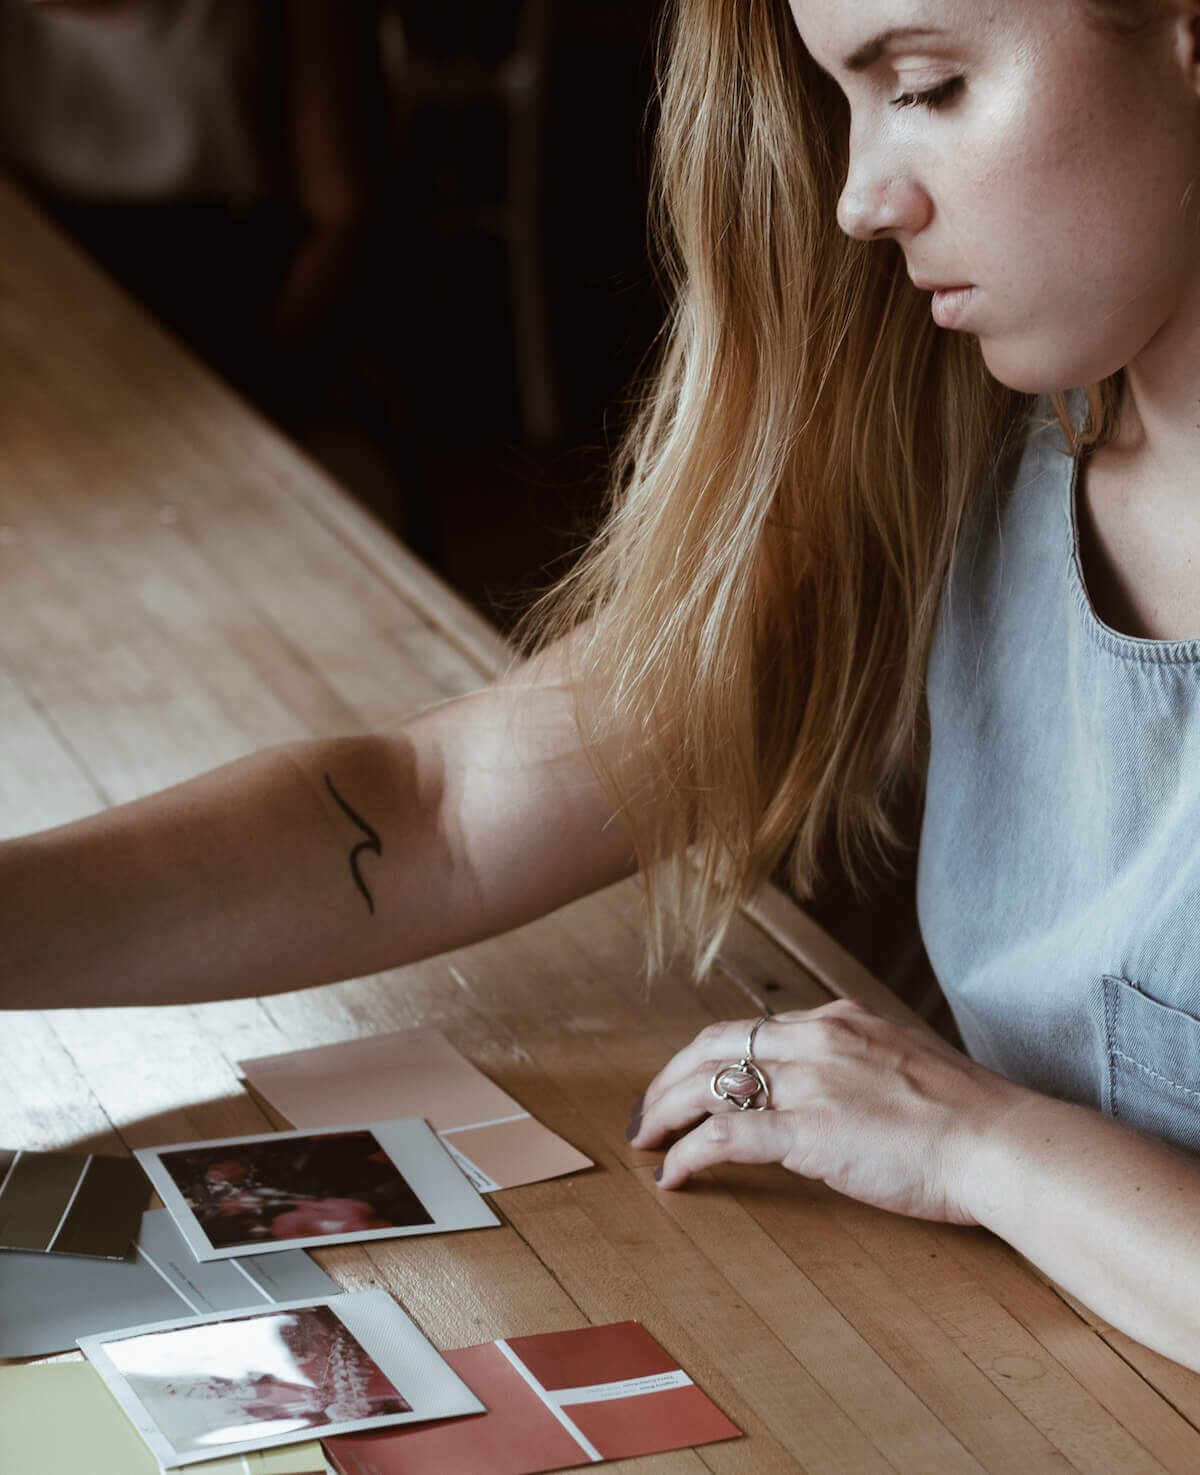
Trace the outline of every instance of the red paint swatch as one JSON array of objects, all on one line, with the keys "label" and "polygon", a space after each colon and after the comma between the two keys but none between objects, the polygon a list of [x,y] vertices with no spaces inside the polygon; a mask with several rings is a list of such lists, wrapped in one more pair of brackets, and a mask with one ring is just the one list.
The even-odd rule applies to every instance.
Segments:
[{"label": "red paint swatch", "polygon": [[601,1461],[673,1450],[740,1436],[739,1432],[638,1323],[629,1321],[605,1326],[516,1338],[445,1353],[446,1360],[489,1409],[485,1415],[449,1419],[401,1430],[331,1438],[323,1442],[340,1475],[528,1475]]}]

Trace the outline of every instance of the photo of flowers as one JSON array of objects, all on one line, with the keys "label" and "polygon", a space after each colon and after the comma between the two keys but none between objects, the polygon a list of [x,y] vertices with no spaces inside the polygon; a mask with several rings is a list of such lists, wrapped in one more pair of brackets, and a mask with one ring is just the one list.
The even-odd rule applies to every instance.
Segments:
[{"label": "photo of flowers", "polygon": [[362,1129],[309,1135],[276,1135],[232,1145],[221,1144],[160,1151],[160,1161],[213,1248],[260,1247],[266,1243],[348,1236],[364,1231],[433,1224],[432,1216],[371,1131]]},{"label": "photo of flowers", "polygon": [[279,1312],[267,1312],[165,1330],[104,1343],[105,1354],[173,1449],[181,1453],[208,1451],[252,1438],[298,1435],[307,1430],[410,1412],[412,1407],[335,1312],[324,1304]]},{"label": "photo of flowers", "polygon": [[236,1456],[249,1472],[249,1454],[328,1437],[485,1412],[482,1403],[387,1292],[374,1289],[290,1300],[259,1310],[240,1309],[172,1319],[78,1338],[78,1346],[161,1467],[173,1469]]},{"label": "photo of flowers", "polygon": [[428,1124],[418,1117],[177,1143],[136,1149],[135,1154],[196,1259],[202,1261],[364,1241],[493,1226],[500,1222]]}]

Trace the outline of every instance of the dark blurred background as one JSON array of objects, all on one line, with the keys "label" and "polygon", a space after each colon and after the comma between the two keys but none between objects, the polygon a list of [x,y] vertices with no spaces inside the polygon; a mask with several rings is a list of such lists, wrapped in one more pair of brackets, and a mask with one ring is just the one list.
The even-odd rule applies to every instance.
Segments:
[{"label": "dark blurred background", "polygon": [[633,383],[664,316],[648,256],[645,225],[653,91],[653,45],[660,0],[0,0],[0,160],[131,293],[309,451],[479,608],[507,629],[594,527]]}]

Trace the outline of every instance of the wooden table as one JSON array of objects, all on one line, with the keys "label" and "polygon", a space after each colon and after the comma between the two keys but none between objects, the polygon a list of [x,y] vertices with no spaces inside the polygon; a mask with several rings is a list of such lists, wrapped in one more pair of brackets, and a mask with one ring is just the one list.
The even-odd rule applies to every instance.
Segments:
[{"label": "wooden table", "polygon": [[[710,1018],[745,1016],[846,992],[891,1007],[885,994],[779,896],[770,896],[737,926],[720,968],[702,986],[678,969],[647,994],[640,979],[641,926],[637,886],[629,882],[513,934],[418,966],[303,993],[193,1008],[18,1013],[0,1017],[0,1145],[112,1150],[262,1129],[268,1120],[238,1081],[237,1059],[416,1024],[436,1026],[526,1107],[597,1160],[591,1172],[494,1195],[502,1229],[328,1250],[317,1257],[347,1288],[388,1285],[439,1347],[638,1317],[746,1433],[742,1440],[629,1464],[641,1470],[743,1472],[1111,1472],[1116,1475],[1200,1470],[1200,1379],[1078,1312],[988,1234],[909,1221],[862,1207],[774,1170],[725,1170],[680,1194],[660,1195],[650,1178],[655,1156],[630,1150],[623,1137],[631,1105],[661,1062]],[[506,655],[498,637],[294,449],[152,325],[4,185],[0,185],[0,833],[35,829],[132,797],[272,742],[392,724],[427,702],[483,684]]]}]

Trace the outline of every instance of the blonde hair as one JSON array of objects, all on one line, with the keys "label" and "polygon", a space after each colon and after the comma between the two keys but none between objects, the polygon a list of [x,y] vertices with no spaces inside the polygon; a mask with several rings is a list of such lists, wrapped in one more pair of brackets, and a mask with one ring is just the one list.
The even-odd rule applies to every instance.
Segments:
[{"label": "blonde hair", "polygon": [[[989,377],[974,338],[937,331],[893,244],[864,245],[841,234],[834,214],[846,166],[848,123],[840,90],[808,58],[784,0],[676,0],[667,22],[656,163],[657,231],[673,302],[656,372],[621,452],[608,519],[585,556],[534,617],[543,645],[575,629],[572,655],[581,727],[597,765],[628,813],[647,884],[652,966],[661,963],[679,925],[691,940],[698,969],[709,966],[738,903],[787,859],[797,895],[811,895],[830,838],[856,884],[893,845],[888,806],[898,785],[923,770],[924,673],[937,607],[965,509],[1031,405]],[[625,792],[631,756],[654,797]]]},{"label": "blonde hair", "polygon": [[1124,373],[1118,373],[1105,380],[1085,387],[1082,412],[1073,413],[1068,392],[1051,394],[1050,399],[1069,454],[1075,456],[1103,445],[1115,437],[1119,427],[1119,413]]}]

